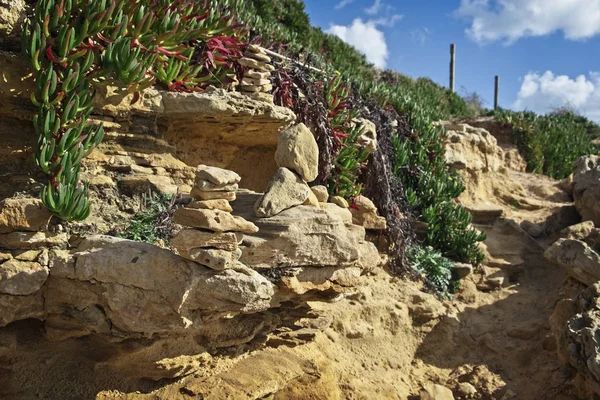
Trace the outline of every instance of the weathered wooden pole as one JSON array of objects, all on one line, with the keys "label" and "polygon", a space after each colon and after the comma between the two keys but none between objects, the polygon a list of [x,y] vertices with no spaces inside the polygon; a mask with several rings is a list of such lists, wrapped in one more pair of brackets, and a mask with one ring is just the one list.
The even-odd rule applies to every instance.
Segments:
[{"label": "weathered wooden pole", "polygon": [[456,52],[455,54],[456,47],[455,49],[455,44],[451,44],[450,47],[450,58],[451,56],[450,63],[450,88],[451,92],[455,92],[455,60]]},{"label": "weathered wooden pole", "polygon": [[496,75],[495,78],[495,82],[494,101],[494,110],[497,110],[499,107],[499,79],[500,79],[498,75]]}]

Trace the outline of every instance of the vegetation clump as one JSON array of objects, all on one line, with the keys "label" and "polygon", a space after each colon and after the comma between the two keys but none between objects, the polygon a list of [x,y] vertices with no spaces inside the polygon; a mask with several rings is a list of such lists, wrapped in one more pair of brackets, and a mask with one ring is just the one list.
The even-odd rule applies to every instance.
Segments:
[{"label": "vegetation clump", "polygon": [[129,222],[121,236],[126,239],[144,242],[153,244],[160,240],[169,240],[173,230],[172,216],[176,208],[175,207],[177,196],[160,194],[160,193],[149,192],[141,198],[140,208]]}]

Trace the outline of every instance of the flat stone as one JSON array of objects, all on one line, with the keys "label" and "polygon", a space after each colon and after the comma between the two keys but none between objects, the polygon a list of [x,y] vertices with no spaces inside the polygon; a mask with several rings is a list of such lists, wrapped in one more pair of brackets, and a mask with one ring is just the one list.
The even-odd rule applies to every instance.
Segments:
[{"label": "flat stone", "polygon": [[274,216],[287,209],[302,204],[308,199],[310,191],[309,187],[302,179],[287,168],[279,168],[267,187],[264,195],[256,203],[254,208],[256,216],[265,218]]},{"label": "flat stone", "polygon": [[311,187],[311,190],[315,195],[320,203],[327,203],[329,199],[329,195],[328,191],[326,187],[322,185],[319,185]]},{"label": "flat stone", "polygon": [[218,199],[230,201],[234,201],[236,198],[236,192],[230,191],[231,192],[209,191],[203,191],[198,189],[194,187],[190,194],[193,198],[203,200],[214,200]]},{"label": "flat stone", "polygon": [[318,174],[318,167],[319,149],[313,134],[302,122],[282,131],[279,136],[278,146],[275,155],[275,160],[278,166],[287,168],[297,173],[307,182],[311,182],[317,178]]},{"label": "flat stone", "polygon": [[251,86],[262,86],[267,85],[271,83],[270,80],[266,79],[256,79],[248,77],[244,77],[241,82],[242,86],[246,85]]},{"label": "flat stone", "polygon": [[245,67],[268,72],[273,71],[275,70],[274,66],[264,62],[256,60],[252,58],[244,57],[243,57],[238,60],[239,64]]},{"label": "flat stone", "polygon": [[181,225],[210,230],[216,232],[222,232],[233,231],[247,233],[254,233],[258,231],[258,227],[252,223],[238,216],[234,216],[229,213],[217,210],[178,208],[174,214],[173,221]]},{"label": "flat stone", "polygon": [[268,84],[262,85],[243,85],[245,84],[240,85],[240,88],[242,92],[260,92],[269,93],[273,90],[273,86],[269,83]]},{"label": "flat stone", "polygon": [[231,212],[232,208],[228,200],[222,199],[215,199],[213,200],[197,200],[190,202],[187,206],[188,208],[199,209],[204,209],[219,210],[227,212]]},{"label": "flat stone", "polygon": [[196,175],[198,179],[202,179],[211,182],[216,185],[225,185],[236,184],[241,181],[241,177],[236,173],[232,171],[216,167],[203,165],[199,165],[196,170]]},{"label": "flat stone", "polygon": [[21,261],[32,261],[30,262],[36,261],[41,254],[43,250],[26,250],[18,253],[14,258]]},{"label": "flat stone", "polygon": [[249,44],[247,47],[247,51],[256,54],[266,54],[266,52],[261,47],[257,45]]},{"label": "flat stone", "polygon": [[40,289],[48,277],[49,273],[48,269],[35,262],[19,261],[21,260],[13,259],[7,261],[0,265],[0,293],[20,296],[33,294]]},{"label": "flat stone", "polygon": [[39,199],[29,198],[11,198],[0,201],[0,234],[12,232],[17,230],[22,231],[40,231],[45,229],[52,215]]},{"label": "flat stone", "polygon": [[252,79],[269,80],[267,79],[271,76],[271,72],[266,72],[248,69],[247,68],[244,72],[244,77],[250,78]]},{"label": "flat stone", "polygon": [[250,51],[246,51],[244,54],[245,57],[251,58],[261,62],[269,63],[273,60],[269,56],[263,53],[259,53]]},{"label": "flat stone", "polygon": [[200,191],[215,192],[233,192],[237,191],[239,187],[237,183],[224,185],[218,184],[213,183],[207,180],[197,179],[193,188]]},{"label": "flat stone", "polygon": [[457,276],[458,276],[460,280],[465,278],[473,272],[473,267],[471,264],[461,263],[455,263],[452,269]]},{"label": "flat stone", "polygon": [[180,255],[185,258],[198,263],[211,269],[221,271],[227,269],[234,268],[242,253],[242,251],[238,249],[230,251],[219,249],[208,249],[196,248],[180,253]]},{"label": "flat stone", "polygon": [[54,234],[39,232],[14,232],[6,234],[0,235],[0,248],[9,249],[33,249],[43,247],[66,247],[68,243],[68,237],[66,233]]},{"label": "flat stone", "polygon": [[164,176],[145,174],[137,174],[133,175],[128,175],[121,178],[118,183],[119,186],[123,192],[130,195],[143,194],[148,193],[149,191],[173,195],[178,192],[178,187],[170,177]]},{"label": "flat stone", "polygon": [[181,254],[192,249],[209,247],[224,250],[233,251],[238,248],[238,240],[235,233],[219,233],[207,232],[191,229],[184,229],[177,233],[171,240],[170,245]]}]

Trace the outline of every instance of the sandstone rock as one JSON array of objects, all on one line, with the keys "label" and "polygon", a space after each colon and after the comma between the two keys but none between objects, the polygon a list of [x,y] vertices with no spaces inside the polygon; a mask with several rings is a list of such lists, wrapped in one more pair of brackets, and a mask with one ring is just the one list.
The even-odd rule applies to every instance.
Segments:
[{"label": "sandstone rock", "polygon": [[266,52],[260,46],[252,44],[249,44],[247,48],[247,51],[257,54],[266,54]]},{"label": "sandstone rock", "polygon": [[297,173],[307,182],[311,182],[316,179],[318,172],[318,164],[319,152],[317,144],[313,134],[304,124],[301,123],[281,132],[275,156],[276,161],[278,166],[287,168]]},{"label": "sandstone rock", "polygon": [[350,206],[347,200],[340,196],[334,196],[329,199],[331,203],[332,203],[342,208],[349,208]]},{"label": "sandstone rock", "polygon": [[1,294],[0,292],[0,327],[3,327],[15,321],[23,320],[33,318],[41,318],[45,316],[44,305],[44,299],[40,290],[30,296],[20,296]]},{"label": "sandstone rock", "polygon": [[269,63],[271,62],[271,57],[267,56],[265,53],[261,52],[246,51],[244,54],[245,57],[248,57],[262,62]]},{"label": "sandstone rock", "polygon": [[180,255],[185,258],[198,263],[214,270],[222,271],[222,270],[234,268],[241,255],[241,250],[237,249],[230,251],[219,249],[211,249],[193,248],[193,249],[181,251]]},{"label": "sandstone rock", "polygon": [[600,280],[600,255],[582,241],[566,239],[560,239],[545,251],[544,256],[546,259],[562,267],[565,272],[577,280],[587,285],[591,285]]},{"label": "sandstone rock", "polygon": [[20,296],[33,294],[39,290],[46,280],[49,274],[48,269],[43,267],[38,262],[19,261],[21,260],[13,259],[0,264],[0,293]]},{"label": "sandstone rock", "polygon": [[202,209],[219,210],[227,212],[231,212],[232,208],[230,204],[227,200],[223,199],[216,199],[212,200],[198,200],[190,202],[187,206],[189,208],[198,209]]},{"label": "sandstone rock", "polygon": [[523,221],[521,224],[521,228],[528,234],[532,237],[534,238],[538,238],[543,235],[544,231],[544,228],[538,224],[533,223],[529,221]]},{"label": "sandstone rock", "polygon": [[473,272],[473,266],[469,264],[461,263],[455,263],[452,268],[453,272],[461,279],[465,278]]},{"label": "sandstone rock", "polygon": [[51,217],[51,214],[39,199],[27,198],[11,198],[0,201],[0,234],[11,232],[16,230],[25,231],[38,231],[45,230]]},{"label": "sandstone rock", "polygon": [[262,198],[256,202],[255,209],[256,216],[265,218],[274,216],[287,209],[304,203],[309,196],[310,191],[308,186],[302,179],[287,168],[279,168],[269,184]]},{"label": "sandstone rock", "polygon": [[17,43],[20,36],[22,25],[26,17],[26,4],[24,0],[0,0],[0,43],[11,41]]},{"label": "sandstone rock", "polygon": [[269,83],[268,84],[262,85],[243,85],[245,84],[240,85],[241,90],[244,92],[260,92],[269,93],[273,90],[273,86]]},{"label": "sandstone rock", "polygon": [[4,262],[5,261],[9,260],[13,258],[12,254],[8,252],[0,252],[0,263]]},{"label": "sandstone rock", "polygon": [[423,387],[420,392],[420,396],[421,400],[454,400],[453,394],[451,390],[443,386],[437,384],[429,383]]},{"label": "sandstone rock", "polygon": [[261,80],[268,80],[271,75],[271,73],[270,72],[266,72],[248,69],[244,71],[244,77]]},{"label": "sandstone rock", "polygon": [[315,195],[320,203],[327,203],[329,199],[329,195],[328,191],[326,187],[321,185],[317,185],[319,186],[315,186],[311,187],[311,190]]},{"label": "sandstone rock", "polygon": [[66,233],[54,234],[46,234],[43,232],[14,232],[0,235],[0,248],[9,249],[33,249],[43,247],[66,247],[68,243],[68,237]]},{"label": "sandstone rock", "polygon": [[238,240],[235,233],[219,233],[207,232],[190,229],[184,229],[177,233],[172,239],[170,245],[180,253],[193,249],[207,247],[231,251],[233,251],[238,248]]},{"label": "sandstone rock", "polygon": [[244,77],[241,82],[242,87],[243,86],[259,86],[268,85],[270,84],[270,80],[266,79],[257,79],[249,77]]},{"label": "sandstone rock", "polygon": [[333,203],[319,203],[320,208],[327,211],[340,217],[345,224],[353,224],[353,218],[352,214],[348,208],[343,208]]},{"label": "sandstone rock", "polygon": [[572,174],[567,177],[561,180],[558,185],[562,189],[566,192],[571,195],[573,194],[573,184],[574,186],[573,178],[573,174]]},{"label": "sandstone rock", "polygon": [[140,174],[141,175],[129,175],[122,177],[118,184],[124,193],[131,195],[144,194],[150,191],[173,195],[178,192],[178,188],[170,177],[164,176]]},{"label": "sandstone rock", "polygon": [[32,261],[30,262],[36,261],[41,254],[43,250],[27,250],[23,251],[20,251],[16,253],[14,258],[17,260],[24,261]]},{"label": "sandstone rock", "polygon": [[271,103],[274,103],[273,96],[271,93],[256,92],[252,92],[254,93],[247,93],[247,95],[251,98],[255,100]]},{"label": "sandstone rock", "polygon": [[233,206],[234,213],[254,222],[260,229],[257,234],[245,236],[242,242],[243,253],[240,261],[253,268],[299,267],[312,266],[358,267],[364,270],[376,268],[381,261],[375,245],[365,240],[365,229],[359,226],[346,224],[339,215],[328,210],[324,210],[319,207],[301,206],[290,208],[273,217],[267,218],[258,218],[254,215],[253,206],[261,194],[242,192]]},{"label": "sandstone rock", "polygon": [[135,115],[156,115],[164,112],[163,96],[159,91],[152,87],[144,90],[140,92],[136,102],[133,94],[127,94],[118,86],[110,84],[99,84],[95,85],[97,93],[94,100],[95,108],[99,114],[109,115],[123,119]]},{"label": "sandstone rock", "polygon": [[193,198],[203,200],[219,200],[234,201],[236,198],[236,192],[230,191],[232,192],[212,191],[204,191],[197,189],[199,188],[194,187],[190,194]]},{"label": "sandstone rock", "polygon": [[577,209],[584,221],[592,220],[596,225],[600,225],[600,156],[587,156],[579,159],[573,164],[574,171],[573,178],[573,195]]},{"label": "sandstone rock", "polygon": [[367,229],[380,230],[384,230],[387,226],[387,222],[385,218],[377,215],[377,209],[372,201],[364,196],[357,196],[354,200],[352,207],[349,207],[353,217],[353,223],[363,226]]},{"label": "sandstone rock", "polygon": [[237,183],[224,185],[216,184],[206,180],[200,179],[201,180],[196,180],[194,188],[199,191],[211,192],[233,192],[237,191],[239,187]]},{"label": "sandstone rock", "polygon": [[362,118],[355,120],[361,130],[362,129],[358,142],[359,145],[365,148],[368,153],[374,153],[377,148],[377,140],[376,125],[372,121]]},{"label": "sandstone rock", "polygon": [[225,169],[209,166],[203,165],[199,165],[196,170],[196,174],[197,178],[209,181],[216,185],[221,185],[223,186],[232,184],[236,184],[240,182],[241,178],[237,173]]},{"label": "sandstone rock", "polygon": [[255,233],[259,229],[253,224],[238,216],[234,216],[229,213],[218,210],[180,208],[176,210],[173,218],[174,222],[186,226],[197,228],[210,230],[216,232],[222,232],[233,231],[247,233]]},{"label": "sandstone rock", "polygon": [[309,191],[309,195],[307,199],[303,204],[304,205],[317,206],[318,208],[319,204],[319,201],[313,191],[311,191],[313,190]]},{"label": "sandstone rock", "polygon": [[594,223],[591,221],[586,221],[584,222],[570,226],[560,231],[559,237],[561,238],[575,240],[580,240],[582,241],[587,238],[591,234],[595,227]]},{"label": "sandstone rock", "polygon": [[244,57],[243,57],[238,60],[239,64],[245,67],[262,71],[270,72],[275,70],[275,68],[271,65],[261,61],[256,60],[252,58]]}]

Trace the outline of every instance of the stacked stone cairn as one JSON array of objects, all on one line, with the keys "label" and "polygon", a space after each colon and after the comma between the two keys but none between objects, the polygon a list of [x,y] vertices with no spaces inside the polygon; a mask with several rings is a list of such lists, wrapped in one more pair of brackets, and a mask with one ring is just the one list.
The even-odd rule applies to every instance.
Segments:
[{"label": "stacked stone cairn", "polygon": [[282,131],[279,136],[278,145],[275,155],[275,160],[279,168],[269,183],[263,196],[256,202],[254,209],[256,216],[263,218],[275,216],[285,210],[299,205],[308,204],[318,206],[319,202],[315,194],[309,187],[307,183],[316,180],[318,173],[318,146],[312,133],[304,124],[300,123]]},{"label": "stacked stone cairn", "polygon": [[262,48],[250,44],[239,62],[245,69],[243,77],[239,87],[241,92],[256,100],[264,101],[272,103],[273,101],[272,91],[273,87],[269,79],[271,73],[275,68],[270,64],[271,58],[266,54]]},{"label": "stacked stone cairn", "polygon": [[245,268],[238,261],[242,254],[241,250],[238,246],[244,233],[255,233],[259,230],[257,226],[241,217],[231,215],[232,208],[229,202],[235,200],[239,182],[241,178],[237,173],[219,168],[201,165],[197,167],[195,182],[191,194],[194,200],[185,207],[177,209],[173,218],[175,223],[188,227],[178,232],[171,240],[171,247],[176,253],[185,258],[207,267],[215,270],[236,269]]}]

